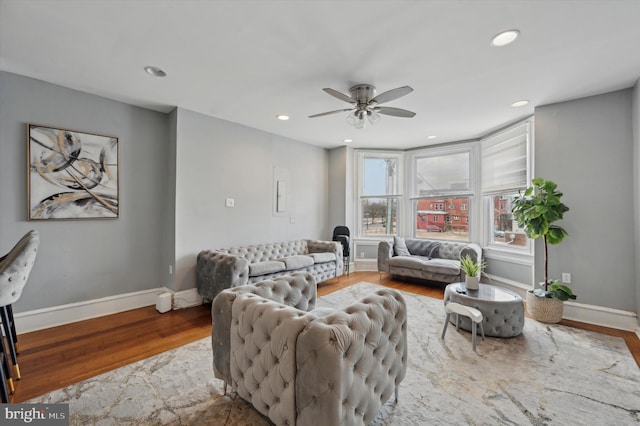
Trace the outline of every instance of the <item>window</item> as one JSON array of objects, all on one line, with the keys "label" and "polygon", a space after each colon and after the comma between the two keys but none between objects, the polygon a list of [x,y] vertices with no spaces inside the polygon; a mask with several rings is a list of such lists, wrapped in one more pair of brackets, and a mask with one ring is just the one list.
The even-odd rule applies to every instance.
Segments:
[{"label": "window", "polygon": [[401,194],[399,182],[401,181],[400,166],[402,155],[396,154],[360,151],[358,155],[359,179],[359,199],[358,214],[360,218],[358,234],[363,237],[376,237],[397,234],[399,205]]},{"label": "window", "polygon": [[460,216],[457,216],[457,215],[453,217],[454,222],[455,221],[459,221],[460,220]]},{"label": "window", "polygon": [[531,126],[531,120],[527,120],[489,137],[481,140],[482,184],[482,191],[487,211],[486,218],[488,229],[487,243],[499,249],[521,251],[530,249],[530,244],[524,233],[513,219],[511,211],[513,198],[519,191],[525,189],[529,180],[529,144],[529,138]]},{"label": "window", "polygon": [[[472,180],[472,154],[470,145],[452,147],[426,149],[413,154],[411,164],[412,182],[411,197],[414,202],[414,235],[419,238],[433,238],[468,241],[470,240],[468,217],[473,193]],[[425,214],[433,220],[425,222],[420,220],[420,216]],[[463,216],[468,219],[460,221]],[[458,217],[457,223],[454,218]]]},{"label": "window", "polygon": [[514,222],[511,210],[513,198],[518,192],[511,192],[513,193],[490,196],[490,210],[489,217],[491,233],[490,238],[490,243],[495,243],[503,245],[509,245],[523,248],[527,246],[527,238],[523,231],[518,228],[517,223]]}]

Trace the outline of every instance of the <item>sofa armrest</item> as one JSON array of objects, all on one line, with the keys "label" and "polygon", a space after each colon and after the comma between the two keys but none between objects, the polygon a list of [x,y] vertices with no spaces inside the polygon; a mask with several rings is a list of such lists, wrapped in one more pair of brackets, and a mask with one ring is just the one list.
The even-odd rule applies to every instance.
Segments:
[{"label": "sofa armrest", "polygon": [[295,399],[296,379],[296,341],[300,332],[315,316],[309,313],[305,314],[299,310],[270,301],[253,294],[246,293],[237,296],[232,307],[231,338],[231,369],[232,385],[238,395],[253,405],[256,410],[268,417],[277,425],[296,424],[296,403]]},{"label": "sofa armrest", "polygon": [[393,255],[393,244],[389,241],[381,241],[378,245],[377,261],[378,271],[381,272],[389,272],[390,270],[389,264],[389,260]]},{"label": "sofa armrest", "polygon": [[[476,262],[483,259],[482,256],[482,248],[478,244],[474,243],[468,243],[460,252],[460,258],[468,255]],[[466,276],[465,273],[461,270],[461,279],[463,282]],[[482,270],[480,271],[477,276],[479,279],[481,276]]]},{"label": "sofa armrest", "polygon": [[383,289],[344,309],[313,320],[299,335],[297,345],[297,378],[296,399],[298,407],[297,424],[331,425],[344,424],[369,424],[377,414],[380,408],[392,395],[405,376],[407,367],[407,313],[405,301],[398,291],[391,289]]},{"label": "sofa armrest", "polygon": [[199,253],[197,257],[197,286],[199,294],[205,299],[211,301],[221,291],[227,288],[244,285],[248,283],[249,271],[249,261],[241,256],[227,254],[213,250],[204,250]]},{"label": "sofa armrest", "polygon": [[327,252],[334,253],[336,257],[336,276],[342,275],[343,271],[343,248],[341,242],[331,241],[307,240],[307,246],[309,253],[318,253]]},{"label": "sofa armrest", "polygon": [[212,302],[212,339],[214,376],[230,384],[231,380],[230,367],[230,333],[232,318],[232,306],[237,296],[241,294],[251,293],[276,302],[304,311],[311,311],[316,307],[317,287],[314,277],[308,272],[300,272],[287,276],[279,277],[273,280],[266,280],[254,284],[230,288],[219,293]]}]

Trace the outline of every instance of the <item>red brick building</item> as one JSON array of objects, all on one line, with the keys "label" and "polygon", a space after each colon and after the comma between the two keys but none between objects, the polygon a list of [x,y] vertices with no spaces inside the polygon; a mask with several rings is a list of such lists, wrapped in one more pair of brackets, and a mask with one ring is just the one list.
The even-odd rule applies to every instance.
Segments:
[{"label": "red brick building", "polygon": [[431,232],[444,232],[452,230],[455,231],[468,232],[469,226],[469,222],[468,218],[469,212],[469,199],[465,197],[457,198],[435,198],[418,200],[416,216],[416,229]]}]

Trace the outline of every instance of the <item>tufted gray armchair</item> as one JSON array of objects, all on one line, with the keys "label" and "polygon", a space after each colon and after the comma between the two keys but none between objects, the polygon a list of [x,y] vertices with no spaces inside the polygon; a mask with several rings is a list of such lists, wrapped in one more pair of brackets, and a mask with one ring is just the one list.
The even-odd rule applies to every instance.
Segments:
[{"label": "tufted gray armchair", "polygon": [[[12,361],[17,379],[21,379],[16,347],[18,341],[17,337],[12,305],[20,298],[35,261],[40,241],[38,232],[32,229],[20,239],[10,252],[0,258],[0,318],[8,346],[8,351]],[[13,393],[13,379],[8,367],[3,369],[9,374],[6,378],[9,388]],[[1,381],[3,401],[5,392],[3,379]],[[4,354],[4,339],[0,333],[2,349]],[[1,361],[7,366],[7,358]]]},{"label": "tufted gray armchair", "polygon": [[[400,293],[392,289],[382,289],[342,310],[326,309],[315,309],[315,290],[308,294],[298,286],[304,281],[311,283],[310,275],[301,274],[291,278],[283,277],[276,280],[225,290],[214,299],[212,310],[214,324],[212,338],[214,357],[214,375],[232,386],[240,397],[252,403],[255,409],[279,425],[365,425],[370,423],[381,407],[397,390],[406,373],[407,363],[407,325],[406,304]],[[291,292],[285,291],[285,282],[293,285]],[[276,295],[276,302],[270,297],[269,292]],[[306,297],[313,292],[313,298]]]},{"label": "tufted gray armchair", "polygon": [[5,306],[13,304],[19,299],[21,295],[35,261],[39,242],[39,235],[37,231],[31,230],[21,238],[11,251],[0,259],[0,306]]}]

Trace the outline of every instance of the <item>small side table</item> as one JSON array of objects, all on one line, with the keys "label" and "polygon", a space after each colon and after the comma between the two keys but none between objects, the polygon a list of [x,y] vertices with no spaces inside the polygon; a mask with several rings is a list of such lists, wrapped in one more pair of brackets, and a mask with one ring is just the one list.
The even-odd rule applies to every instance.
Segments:
[{"label": "small side table", "polygon": [[[521,334],[524,326],[524,304],[522,298],[513,291],[492,285],[479,283],[479,290],[468,290],[464,283],[451,283],[445,288],[444,303],[453,302],[478,309],[483,315],[483,323],[485,335],[496,337],[514,337]],[[460,317],[460,328],[469,331],[473,330],[471,322],[468,318]]]}]

